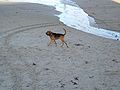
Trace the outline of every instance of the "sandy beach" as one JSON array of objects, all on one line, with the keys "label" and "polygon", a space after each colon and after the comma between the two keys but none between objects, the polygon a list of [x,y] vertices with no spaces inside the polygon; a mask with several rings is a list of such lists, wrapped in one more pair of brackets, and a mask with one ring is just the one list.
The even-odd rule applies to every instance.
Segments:
[{"label": "sandy beach", "polygon": [[[56,11],[55,11],[53,7],[38,4],[22,3],[11,3],[1,2],[0,5],[0,90],[119,90],[120,88],[120,41],[105,38],[86,33],[69,27],[60,22],[58,18],[53,15],[61,13]],[[47,30],[51,30],[58,33],[64,33],[63,27],[68,31],[65,37],[65,41],[68,43],[69,49],[65,45],[62,47],[60,47],[61,43],[59,40],[57,41],[58,45],[57,47],[53,44],[47,46],[50,40],[48,36],[45,34]],[[109,28],[115,31],[118,27],[115,29]]]},{"label": "sandy beach", "polygon": [[98,27],[111,30],[115,31],[120,32],[120,0],[72,0],[76,2],[77,2],[78,5],[83,9],[84,9],[84,10],[89,16],[94,17],[95,20],[98,26]]}]

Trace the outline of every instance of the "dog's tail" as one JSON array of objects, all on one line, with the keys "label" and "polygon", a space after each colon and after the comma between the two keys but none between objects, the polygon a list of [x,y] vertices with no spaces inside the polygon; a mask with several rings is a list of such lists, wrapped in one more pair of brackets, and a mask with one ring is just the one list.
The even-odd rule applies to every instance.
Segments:
[{"label": "dog's tail", "polygon": [[64,32],[65,31],[64,35],[66,35],[66,31],[63,27]]}]

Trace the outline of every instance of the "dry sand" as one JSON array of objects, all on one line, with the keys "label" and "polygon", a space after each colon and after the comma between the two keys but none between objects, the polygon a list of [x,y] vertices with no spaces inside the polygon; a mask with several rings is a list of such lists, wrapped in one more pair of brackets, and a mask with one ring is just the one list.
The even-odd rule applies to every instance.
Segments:
[{"label": "dry sand", "polygon": [[85,9],[83,10],[91,16],[94,17],[97,23],[100,28],[103,28],[116,31],[120,32],[120,2],[119,4],[120,0],[74,0],[72,1],[76,1],[79,6],[83,9]]},{"label": "dry sand", "polygon": [[[55,11],[54,12],[54,8],[45,6],[44,5],[34,4],[14,3],[14,4],[10,3],[8,4],[2,3],[0,6],[0,90],[119,90],[120,88],[120,42],[118,41],[107,39],[89,34],[70,28],[59,22],[58,18],[53,16],[53,13],[59,13]],[[64,33],[63,27],[67,29],[66,41],[70,48],[67,48],[65,45],[63,48],[59,47],[61,41],[57,41],[58,47],[53,44],[48,47],[47,44],[49,41],[49,37],[46,36],[45,33],[47,30],[52,29],[52,31],[57,32]]]}]

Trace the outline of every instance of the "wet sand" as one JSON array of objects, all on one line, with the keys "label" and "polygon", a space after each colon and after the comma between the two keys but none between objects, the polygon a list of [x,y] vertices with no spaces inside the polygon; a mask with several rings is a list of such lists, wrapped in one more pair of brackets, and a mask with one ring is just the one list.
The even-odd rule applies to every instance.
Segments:
[{"label": "wet sand", "polygon": [[[120,42],[115,40],[108,39],[100,37],[90,34],[68,27],[60,22],[58,18],[54,16],[53,17],[54,13],[58,14],[60,12],[56,12],[53,7],[49,7],[44,5],[35,4],[21,3],[0,3],[0,61],[0,90],[119,90],[120,86],[120,48]],[[52,30],[53,32],[64,33],[63,28],[67,29],[67,33],[65,39],[68,44],[69,48],[65,46],[60,48],[61,42],[57,40],[58,46],[56,47],[53,43],[48,47],[47,45],[50,40],[45,34],[47,30]]]},{"label": "wet sand", "polygon": [[[111,30],[120,32],[120,3],[118,3],[114,1],[110,0],[72,0],[76,2],[77,2],[78,5],[90,16],[94,17],[96,22],[98,25],[98,27]],[[116,0],[116,1],[120,1],[118,0]]]}]

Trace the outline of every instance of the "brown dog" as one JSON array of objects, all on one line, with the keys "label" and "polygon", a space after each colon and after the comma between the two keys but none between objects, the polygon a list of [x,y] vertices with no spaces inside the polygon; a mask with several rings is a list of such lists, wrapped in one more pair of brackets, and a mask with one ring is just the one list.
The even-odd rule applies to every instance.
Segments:
[{"label": "brown dog", "polygon": [[48,47],[53,41],[56,45],[57,46],[56,40],[59,39],[63,42],[62,43],[61,48],[64,44],[65,43],[68,48],[68,45],[67,44],[64,40],[64,36],[66,35],[66,31],[63,27],[63,29],[65,32],[64,34],[54,33],[50,31],[48,31],[47,30],[46,35],[50,37],[51,40],[49,44],[48,43]]}]

